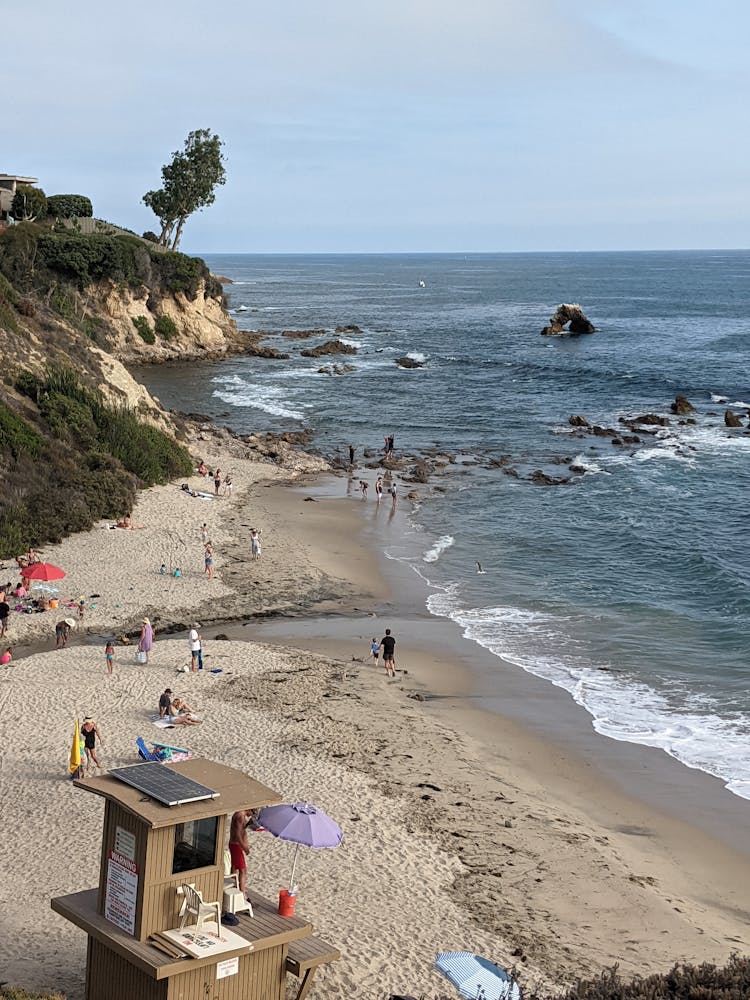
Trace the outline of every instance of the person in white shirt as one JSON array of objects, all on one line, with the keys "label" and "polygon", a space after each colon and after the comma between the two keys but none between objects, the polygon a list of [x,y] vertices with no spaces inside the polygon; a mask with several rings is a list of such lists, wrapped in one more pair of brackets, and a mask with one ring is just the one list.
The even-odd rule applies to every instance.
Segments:
[{"label": "person in white shirt", "polygon": [[189,639],[190,643],[191,659],[191,670],[195,672],[203,669],[202,652],[202,643],[200,633],[201,625],[198,623],[193,623],[191,627],[190,635]]}]

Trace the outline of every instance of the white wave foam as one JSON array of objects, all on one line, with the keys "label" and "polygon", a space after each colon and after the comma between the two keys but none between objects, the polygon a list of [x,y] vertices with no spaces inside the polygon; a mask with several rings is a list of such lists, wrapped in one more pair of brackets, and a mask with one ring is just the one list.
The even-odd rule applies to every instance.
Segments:
[{"label": "white wave foam", "polygon": [[340,343],[357,348],[361,348],[363,342],[359,341],[345,338],[340,336],[337,338]]},{"label": "white wave foam", "polygon": [[612,475],[608,472],[592,459],[581,454],[575,456],[571,465],[577,466],[584,469],[584,474],[592,474],[601,473],[607,475]]},{"label": "white wave foam", "polygon": [[750,403],[742,401],[737,401],[727,404],[732,407],[742,408],[746,409],[750,409]]},{"label": "white wave foam", "polygon": [[710,398],[713,403],[720,404],[725,404],[729,403],[728,397],[721,395],[710,393]]},{"label": "white wave foam", "polygon": [[750,717],[722,718],[695,698],[681,709],[675,708],[664,695],[640,682],[609,671],[605,664],[598,668],[580,656],[576,642],[566,635],[565,618],[513,607],[462,609],[459,605],[457,591],[449,587],[441,593],[430,595],[426,605],[432,614],[450,618],[462,627],[464,637],[473,640],[494,654],[567,691],[592,716],[592,725],[597,732],[616,740],[659,748],[687,766],[704,771],[721,779],[729,790],[741,797],[750,799]]},{"label": "white wave foam", "polygon": [[437,561],[443,552],[454,544],[455,539],[449,535],[443,535],[435,543],[423,556],[423,561],[429,563],[433,563]]},{"label": "white wave foam", "polygon": [[[234,407],[243,407],[257,409],[275,416],[299,420],[304,420],[304,414],[301,409],[293,409],[289,406],[284,388],[258,383],[250,383],[236,375],[217,377],[213,383],[226,386],[225,390],[215,389],[212,395]],[[312,404],[299,404],[303,409],[310,408]]]},{"label": "white wave foam", "polygon": [[406,353],[406,357],[417,362],[421,363],[425,363],[427,359],[427,356],[420,352],[415,351]]}]

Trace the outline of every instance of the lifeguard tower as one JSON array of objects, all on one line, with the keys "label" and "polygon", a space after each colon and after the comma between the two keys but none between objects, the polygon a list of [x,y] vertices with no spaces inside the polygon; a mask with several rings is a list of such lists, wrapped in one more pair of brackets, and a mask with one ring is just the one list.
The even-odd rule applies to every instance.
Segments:
[{"label": "lifeguard tower", "polygon": [[[73,782],[77,787],[105,798],[99,887],[50,900],[52,909],[84,930],[88,936],[85,1000],[282,1000],[287,970],[305,976],[300,993],[307,992],[308,981],[319,964],[340,957],[337,951],[312,936],[312,925],[300,917],[280,917],[275,906],[256,893],[250,893],[253,913],[237,913],[238,924],[229,928],[216,921],[217,910],[186,915],[187,886],[197,889],[205,904],[221,903],[224,890],[223,850],[227,815],[239,810],[253,809],[281,801],[274,791],[233,768],[206,760],[190,760],[172,764],[146,763],[113,770],[103,776]],[[289,955],[289,943],[307,937],[300,956]]]}]

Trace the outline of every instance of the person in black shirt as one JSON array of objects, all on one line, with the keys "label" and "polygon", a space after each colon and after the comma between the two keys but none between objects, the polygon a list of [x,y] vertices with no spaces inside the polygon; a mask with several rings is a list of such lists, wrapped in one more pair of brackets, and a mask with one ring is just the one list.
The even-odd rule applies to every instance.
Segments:
[{"label": "person in black shirt", "polygon": [[168,687],[160,697],[159,702],[159,717],[171,717],[173,713],[171,709],[171,697],[172,691]]},{"label": "person in black shirt", "polygon": [[10,606],[4,599],[0,601],[0,638],[5,637],[7,631],[8,619],[10,612]]},{"label": "person in black shirt", "polygon": [[383,651],[383,657],[386,675],[390,677],[395,677],[395,662],[394,653],[396,641],[391,634],[391,629],[385,629],[385,635],[381,641],[380,647]]}]

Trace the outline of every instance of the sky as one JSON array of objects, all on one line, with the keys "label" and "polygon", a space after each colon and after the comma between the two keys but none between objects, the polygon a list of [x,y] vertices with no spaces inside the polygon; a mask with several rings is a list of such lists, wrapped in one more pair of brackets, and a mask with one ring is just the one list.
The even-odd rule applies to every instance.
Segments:
[{"label": "sky", "polygon": [[187,221],[181,248],[187,252],[531,251],[750,247],[749,187],[750,4],[742,0],[540,0],[287,0],[281,5],[230,0],[215,6],[193,0],[133,0],[128,4],[32,0],[19,15],[21,35],[33,43],[4,45],[0,69],[3,91],[0,171],[36,176],[46,193],[83,193],[92,198],[96,215],[139,232],[159,226],[141,196],[161,183],[160,170],[192,129],[209,128],[223,139],[227,178],[213,205]]}]

